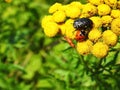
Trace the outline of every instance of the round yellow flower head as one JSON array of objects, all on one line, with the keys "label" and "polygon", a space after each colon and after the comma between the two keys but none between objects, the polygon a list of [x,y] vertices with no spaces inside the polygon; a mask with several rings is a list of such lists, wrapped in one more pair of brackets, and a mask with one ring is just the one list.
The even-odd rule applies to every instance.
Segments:
[{"label": "round yellow flower head", "polygon": [[105,44],[102,42],[98,42],[94,44],[92,50],[92,54],[99,58],[101,58],[105,57],[108,53],[108,51],[109,47]]},{"label": "round yellow flower head", "polygon": [[44,17],[41,22],[41,24],[43,29],[46,25],[46,23],[51,22],[53,22],[53,18],[52,15],[48,15]]},{"label": "round yellow flower head", "polygon": [[60,7],[61,9],[62,4],[60,3],[56,3],[52,5],[49,9],[49,13],[53,13],[57,11],[57,9],[58,11]]},{"label": "round yellow flower head", "polygon": [[120,10],[118,9],[114,10],[111,10],[111,17],[116,18],[120,18]]},{"label": "round yellow flower head", "polygon": [[93,22],[93,24],[94,26],[92,27],[97,28],[98,28],[102,26],[102,22],[101,18],[97,16],[94,16],[90,18]]},{"label": "round yellow flower head", "polygon": [[97,9],[98,7],[98,13],[100,16],[109,14],[111,10],[111,9],[108,5],[104,4],[99,4],[101,5],[98,5]]},{"label": "round yellow flower head", "polygon": [[93,29],[89,32],[88,37],[91,41],[95,42],[98,41],[98,40],[101,36],[101,31],[96,28]]},{"label": "round yellow flower head", "polygon": [[120,9],[120,1],[117,1],[117,8]]},{"label": "round yellow flower head", "polygon": [[74,1],[69,4],[70,5],[75,7],[79,7],[77,8],[82,9],[82,4],[78,1]]},{"label": "round yellow flower head", "polygon": [[116,8],[117,4],[117,0],[104,0],[105,4],[106,4],[113,8]]},{"label": "round yellow flower head", "polygon": [[110,26],[111,23],[113,19],[111,16],[107,15],[101,17],[102,23],[103,26],[106,27]]},{"label": "round yellow flower head", "polygon": [[67,16],[71,18],[78,18],[81,13],[80,9],[77,7],[69,5],[66,9],[65,11]]},{"label": "round yellow flower head", "polygon": [[65,35],[66,31],[66,26],[63,22],[63,24],[59,24],[59,27],[62,35]]},{"label": "round yellow flower head", "polygon": [[56,11],[53,15],[53,17],[54,21],[58,23],[63,22],[65,21],[66,17],[65,12],[63,11]]},{"label": "round yellow flower head", "polygon": [[82,14],[88,17],[95,15],[97,12],[97,8],[93,5],[89,3],[84,5],[82,10]]},{"label": "round yellow flower head", "polygon": [[88,0],[89,2],[90,3],[94,5],[99,5],[104,3],[104,0]]},{"label": "round yellow flower head", "polygon": [[76,50],[77,48],[78,53],[82,55],[86,55],[90,53],[92,45],[92,42],[88,41],[84,41],[82,42],[78,42],[77,45]]},{"label": "round yellow flower head", "polygon": [[102,35],[103,41],[103,43],[104,41],[107,45],[112,46],[116,45],[118,37],[117,36],[117,35],[110,30],[105,30],[107,31],[104,31]]},{"label": "round yellow flower head", "polygon": [[118,19],[114,19],[111,24],[111,29],[115,34],[119,36],[120,34],[120,18],[116,18]]},{"label": "round yellow flower head", "polygon": [[44,27],[44,32],[46,36],[51,37],[53,37],[58,33],[59,29],[58,25],[54,22],[47,22],[46,25],[45,29]]},{"label": "round yellow flower head", "polygon": [[74,29],[73,24],[74,20],[73,19],[69,19],[65,22],[66,30],[65,35],[69,38],[74,39],[75,37],[75,27]]}]

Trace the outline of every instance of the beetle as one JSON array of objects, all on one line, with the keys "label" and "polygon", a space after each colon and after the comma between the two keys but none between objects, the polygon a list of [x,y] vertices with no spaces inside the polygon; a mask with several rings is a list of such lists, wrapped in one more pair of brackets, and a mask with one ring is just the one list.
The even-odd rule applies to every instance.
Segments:
[{"label": "beetle", "polygon": [[[87,39],[88,37],[88,35],[89,31],[93,28],[93,24],[92,20],[91,20],[88,18],[78,18],[80,19],[76,19],[73,24],[73,26],[76,30],[74,31],[77,31],[75,36],[75,40],[81,42]],[[66,37],[65,36],[66,41],[70,44],[71,47],[75,47],[75,46],[72,41],[72,40]]]},{"label": "beetle", "polygon": [[88,18],[80,18],[76,20],[75,20],[73,24],[73,26],[76,30],[77,31],[75,39],[78,41],[85,41],[83,40],[87,39],[89,31],[93,28],[93,24],[92,20],[91,20]]}]

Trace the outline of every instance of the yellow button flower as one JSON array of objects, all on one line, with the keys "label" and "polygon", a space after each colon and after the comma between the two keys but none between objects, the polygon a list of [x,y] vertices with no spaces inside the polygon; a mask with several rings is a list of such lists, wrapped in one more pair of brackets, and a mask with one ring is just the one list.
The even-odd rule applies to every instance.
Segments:
[{"label": "yellow button flower", "polygon": [[120,10],[118,9],[114,10],[111,10],[111,17],[116,18],[120,18]]},{"label": "yellow button flower", "polygon": [[81,13],[80,9],[77,7],[69,5],[66,9],[65,11],[67,16],[71,18],[78,18]]},{"label": "yellow button flower", "polygon": [[74,20],[73,19],[69,19],[65,22],[66,30],[65,35],[69,38],[74,39],[75,37],[75,27],[74,29],[73,24]]},{"label": "yellow button flower", "polygon": [[11,0],[5,0],[5,2],[10,3],[13,1]]},{"label": "yellow button flower", "polygon": [[114,19],[111,24],[111,29],[116,35],[120,35],[120,18],[116,18],[118,19]]},{"label": "yellow button flower", "polygon": [[58,33],[59,29],[58,25],[54,22],[47,22],[45,27],[44,30],[45,35],[49,37],[53,37]]},{"label": "yellow button flower", "polygon": [[89,32],[88,37],[91,41],[96,42],[101,36],[101,31],[96,28],[94,29],[93,29]]},{"label": "yellow button flower", "polygon": [[53,13],[57,11],[57,9],[58,11],[60,7],[61,9],[62,4],[60,3],[56,3],[52,5],[49,9],[49,13]]},{"label": "yellow button flower", "polygon": [[66,33],[66,26],[63,22],[62,24],[59,24],[60,31],[62,35],[65,35]]},{"label": "yellow button flower", "polygon": [[111,16],[107,15],[101,17],[102,23],[103,26],[106,27],[110,26],[111,23],[113,19]]},{"label": "yellow button flower", "polygon": [[120,9],[120,1],[117,1],[117,8]]},{"label": "yellow button flower", "polygon": [[82,14],[88,17],[95,15],[97,12],[97,8],[93,5],[89,3],[84,5],[82,10]]},{"label": "yellow button flower", "polygon": [[97,28],[98,28],[102,26],[102,22],[101,18],[97,16],[94,16],[90,18],[93,22],[94,26],[92,27]]},{"label": "yellow button flower", "polygon": [[78,53],[82,55],[86,55],[90,53],[92,45],[92,42],[88,41],[84,41],[82,42],[78,42],[77,45],[76,50],[77,48]]},{"label": "yellow button flower", "polygon": [[78,1],[74,1],[69,4],[70,5],[75,7],[79,7],[77,8],[82,9],[82,4]]},{"label": "yellow button flower", "polygon": [[108,49],[109,49],[107,45],[101,42],[98,42],[94,44],[92,50],[92,54],[99,58],[101,58],[105,57],[108,53]]},{"label": "yellow button flower", "polygon": [[111,9],[108,5],[104,4],[99,4],[101,5],[98,5],[97,9],[98,7],[98,13],[101,17],[101,15],[106,15],[110,13]]},{"label": "yellow button flower", "polygon": [[105,4],[106,4],[113,8],[116,8],[117,4],[117,0],[104,0]]},{"label": "yellow button flower", "polygon": [[110,30],[105,30],[107,31],[104,31],[102,35],[103,41],[103,43],[104,41],[107,45],[112,46],[116,45],[118,37],[117,39],[117,35]]},{"label": "yellow button flower", "polygon": [[54,21],[58,23],[63,22],[65,21],[66,17],[65,12],[63,11],[56,11],[53,15],[53,17]]},{"label": "yellow button flower", "polygon": [[90,3],[94,5],[99,5],[104,3],[104,0],[88,0],[89,2]]},{"label": "yellow button flower", "polygon": [[52,15],[48,15],[44,17],[43,18],[41,22],[42,29],[43,28],[46,26],[46,23],[51,22],[53,22],[53,18]]}]

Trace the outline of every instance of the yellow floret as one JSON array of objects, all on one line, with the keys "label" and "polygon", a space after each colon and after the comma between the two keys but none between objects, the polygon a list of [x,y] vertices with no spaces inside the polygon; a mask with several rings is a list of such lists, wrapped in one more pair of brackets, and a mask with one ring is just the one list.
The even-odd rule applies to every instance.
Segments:
[{"label": "yellow floret", "polygon": [[53,17],[54,21],[58,23],[63,22],[65,21],[66,17],[65,12],[63,11],[56,11],[53,15]]},{"label": "yellow floret", "polygon": [[105,57],[108,53],[108,49],[109,49],[107,45],[101,42],[98,42],[94,44],[92,50],[92,54],[99,58],[101,58]]},{"label": "yellow floret", "polygon": [[113,8],[116,8],[117,4],[117,0],[104,0],[105,4],[106,4]]},{"label": "yellow floret", "polygon": [[101,36],[101,31],[96,28],[97,29],[93,29],[89,32],[88,37],[91,41],[95,42],[98,41],[98,40]]},{"label": "yellow floret", "polygon": [[65,22],[66,30],[65,35],[69,38],[74,39],[75,37],[75,27],[74,29],[73,24],[74,20],[73,19],[69,19]]},{"label": "yellow floret", "polygon": [[59,29],[58,25],[54,22],[47,22],[45,27],[44,30],[45,35],[49,37],[53,37],[58,33]]},{"label": "yellow floret", "polygon": [[104,4],[100,4],[99,6],[98,4],[98,13],[101,17],[101,15],[106,15],[110,13],[111,9],[108,5]]},{"label": "yellow floret", "polygon": [[63,22],[63,24],[59,24],[59,27],[62,35],[65,35],[66,33],[66,26]]},{"label": "yellow floret", "polygon": [[120,9],[120,1],[117,1],[117,8]]},{"label": "yellow floret", "polygon": [[86,4],[83,6],[82,13],[84,16],[89,17],[95,15],[97,12],[97,8],[93,5],[89,3],[87,4]]},{"label": "yellow floret", "polygon": [[102,36],[103,40],[107,45],[112,46],[116,45],[118,37],[117,39],[117,35],[110,30],[107,30],[103,32]]},{"label": "yellow floret", "polygon": [[93,24],[94,26],[92,27],[97,28],[98,28],[102,26],[102,21],[100,17],[94,16],[90,18],[93,22]]},{"label": "yellow floret", "polygon": [[45,27],[47,22],[53,22],[54,21],[52,15],[48,15],[44,17],[41,22],[42,28],[44,28]]},{"label": "yellow floret", "polygon": [[89,2],[90,3],[94,5],[99,5],[104,3],[104,0],[88,0]]},{"label": "yellow floret", "polygon": [[57,9],[58,11],[60,7],[61,9],[62,4],[60,3],[56,3],[52,5],[49,9],[49,13],[53,13],[57,11]]},{"label": "yellow floret", "polygon": [[78,42],[77,45],[76,50],[77,48],[78,53],[82,55],[86,55],[90,53],[92,45],[92,42],[90,41],[85,41],[81,42]]},{"label": "yellow floret", "polygon": [[82,4],[78,1],[74,1],[69,4],[70,5],[75,7],[79,7],[77,8],[82,9]]},{"label": "yellow floret", "polygon": [[118,19],[114,19],[111,24],[111,29],[115,34],[119,36],[120,34],[120,18],[116,18]]},{"label": "yellow floret", "polygon": [[116,18],[120,18],[120,10],[118,9],[114,10],[112,10],[111,13],[111,17]]},{"label": "yellow floret", "polygon": [[101,21],[102,19],[102,25],[105,27],[111,26],[110,25],[113,19],[111,16],[107,15],[106,16],[102,16]]},{"label": "yellow floret", "polygon": [[66,9],[65,11],[67,16],[71,18],[78,18],[81,13],[80,9],[77,7],[76,7],[69,5]]}]

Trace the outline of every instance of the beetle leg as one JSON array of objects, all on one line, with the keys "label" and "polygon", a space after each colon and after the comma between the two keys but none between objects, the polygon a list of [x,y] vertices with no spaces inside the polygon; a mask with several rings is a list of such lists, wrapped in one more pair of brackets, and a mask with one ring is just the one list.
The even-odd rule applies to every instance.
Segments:
[{"label": "beetle leg", "polygon": [[68,42],[70,46],[74,48],[75,46],[72,41],[73,40],[67,37],[64,37],[67,42]]}]

